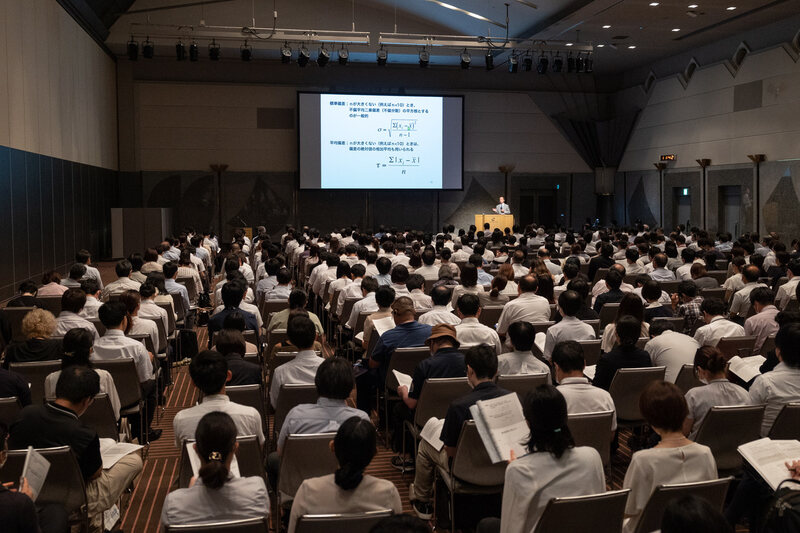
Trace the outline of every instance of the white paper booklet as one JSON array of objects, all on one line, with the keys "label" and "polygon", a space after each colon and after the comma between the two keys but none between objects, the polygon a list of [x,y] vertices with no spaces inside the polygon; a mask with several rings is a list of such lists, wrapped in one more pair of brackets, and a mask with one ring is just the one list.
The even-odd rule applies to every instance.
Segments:
[{"label": "white paper booklet", "polygon": [[524,443],[529,439],[529,430],[522,411],[522,407],[517,394],[513,393],[490,400],[480,400],[470,408],[477,429],[485,445],[490,458],[493,463],[508,461],[512,450],[517,458],[521,457],[526,454]]},{"label": "white paper booklet", "polygon": [[[35,501],[40,493],[48,474],[50,467],[50,462],[43,456],[37,452],[32,446],[28,447],[26,456],[21,475],[21,478],[25,478],[33,493],[32,501]],[[20,479],[20,486],[23,480]]]},{"label": "white paper booklet", "polygon": [[420,435],[421,438],[426,441],[438,452],[444,447],[444,443],[440,438],[442,429],[444,424],[444,419],[440,419],[433,417],[431,417],[422,428]]},{"label": "white paper booklet", "polygon": [[[195,449],[194,448],[194,442],[186,442],[185,446],[187,447],[188,456],[192,470],[193,476],[197,477],[199,474],[199,470],[201,466],[200,458]],[[234,456],[233,460],[231,464],[230,473],[233,477],[242,477],[239,470],[237,458]]]},{"label": "white paper booklet", "polygon": [[785,463],[800,460],[800,440],[772,440],[767,437],[738,446],[738,451],[743,457],[761,476],[774,490],[783,481],[791,477]]},{"label": "white paper booklet", "polygon": [[394,319],[390,316],[373,321],[373,325],[375,329],[379,336],[381,336],[387,331],[395,327]]},{"label": "white paper booklet", "polygon": [[412,382],[412,376],[398,371],[393,369],[392,371],[397,381],[400,386],[406,386],[410,391]]},{"label": "white paper booklet", "polygon": [[535,347],[538,349],[540,354],[544,354],[544,350],[546,341],[546,333],[542,332],[538,332],[540,333],[536,333],[534,340]]},{"label": "white paper booklet", "polygon": [[760,355],[753,356],[742,358],[738,356],[733,356],[729,361],[729,370],[743,381],[748,382],[757,376],[761,374],[759,368],[766,360],[766,358]]},{"label": "white paper booklet", "polygon": [[591,380],[594,380],[596,373],[596,365],[590,365],[585,367],[583,372],[584,376],[585,376]]},{"label": "white paper booklet", "polygon": [[110,469],[112,467],[125,456],[142,448],[142,445],[121,442],[117,442],[112,439],[106,438],[100,438],[100,451],[104,470]]}]

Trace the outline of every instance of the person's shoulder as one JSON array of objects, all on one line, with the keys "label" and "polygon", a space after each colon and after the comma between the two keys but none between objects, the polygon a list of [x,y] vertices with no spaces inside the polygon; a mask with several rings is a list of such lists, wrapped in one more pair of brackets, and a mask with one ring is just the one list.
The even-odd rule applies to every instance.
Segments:
[{"label": "person's shoulder", "polygon": [[594,447],[588,446],[575,446],[570,449],[571,460],[572,459],[589,464],[596,463],[602,468],[602,459],[598,451]]}]

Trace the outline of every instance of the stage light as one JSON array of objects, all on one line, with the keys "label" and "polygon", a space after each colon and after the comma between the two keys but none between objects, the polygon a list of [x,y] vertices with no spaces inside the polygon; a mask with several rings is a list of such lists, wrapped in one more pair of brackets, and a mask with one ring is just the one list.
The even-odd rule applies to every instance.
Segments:
[{"label": "stage light", "polygon": [[540,74],[545,74],[548,68],[549,62],[548,58],[542,53],[539,58],[537,65],[537,72]]},{"label": "stage light", "polygon": [[519,61],[518,56],[512,53],[509,57],[508,67],[509,73],[517,73],[519,68]]},{"label": "stage light", "polygon": [[198,46],[196,42],[193,42],[189,47],[189,57],[190,61],[194,62],[198,61],[199,57],[199,51]]},{"label": "stage light", "polygon": [[209,45],[208,49],[209,59],[213,61],[218,61],[220,57],[220,46],[212,38],[212,42]]},{"label": "stage light", "polygon": [[252,58],[252,47],[248,44],[246,39],[244,43],[240,48],[240,56],[242,61],[250,61]]},{"label": "stage light", "polygon": [[283,43],[283,46],[281,48],[281,63],[292,63],[292,50],[289,46],[289,43]]},{"label": "stage light", "polygon": [[580,73],[583,72],[585,67],[584,60],[583,56],[579,53],[576,59],[576,72]]},{"label": "stage light", "polygon": [[330,59],[330,52],[322,46],[319,50],[317,59],[317,63],[319,67],[325,67],[328,63]]},{"label": "stage light", "polygon": [[530,72],[532,69],[533,60],[531,56],[532,55],[527,54],[526,55],[523,59],[523,68],[526,72]]},{"label": "stage light", "polygon": [[388,56],[388,52],[384,49],[382,44],[381,48],[376,52],[377,65],[381,66],[385,66],[387,62]]},{"label": "stage light", "polygon": [[430,60],[430,53],[425,49],[424,49],[419,52],[419,66],[425,69],[428,65]]},{"label": "stage light", "polygon": [[593,59],[591,54],[587,54],[587,56],[584,62],[585,66],[585,72],[588,73],[592,73],[593,71]]},{"label": "stage light", "polygon": [[142,56],[147,59],[152,59],[154,56],[154,44],[150,41],[148,36],[142,46]]},{"label": "stage light", "polygon": [[557,53],[553,60],[552,71],[556,73],[558,73],[562,72],[563,66],[563,58],[560,57]]},{"label": "stage light", "polygon": [[307,48],[302,44],[298,52],[298,56],[297,60],[299,67],[305,67],[308,63],[310,59],[310,54]]},{"label": "stage light", "polygon": [[342,47],[338,52],[338,60],[339,64],[344,66],[348,63],[349,57],[349,50],[346,48]]},{"label": "stage light", "polygon": [[567,72],[570,73],[574,72],[576,66],[575,59],[572,55],[572,53],[570,53],[567,59]]},{"label": "stage light", "polygon": [[138,60],[139,46],[138,42],[134,40],[133,36],[131,36],[131,40],[127,43],[127,53],[129,60],[134,61]]},{"label": "stage light", "polygon": [[485,66],[487,71],[491,70],[495,67],[494,66],[493,62],[494,58],[491,51],[487,51],[486,55],[485,56]]},{"label": "stage light", "polygon": [[183,41],[178,41],[175,46],[176,56],[177,61],[182,61],[186,59],[186,52],[185,45],[181,42]]},{"label": "stage light", "polygon": [[462,69],[469,69],[471,61],[471,57],[469,53],[468,53],[466,49],[464,49],[464,50],[460,55],[460,65]]}]

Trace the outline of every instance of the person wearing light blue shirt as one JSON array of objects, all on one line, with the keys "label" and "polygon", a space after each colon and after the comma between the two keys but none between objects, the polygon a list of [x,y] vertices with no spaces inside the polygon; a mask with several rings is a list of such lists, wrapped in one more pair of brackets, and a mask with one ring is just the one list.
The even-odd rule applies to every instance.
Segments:
[{"label": "person wearing light blue shirt", "polygon": [[188,291],[186,287],[176,281],[178,269],[177,263],[171,261],[163,265],[163,272],[165,277],[165,281],[164,285],[167,291],[170,295],[179,294],[183,302],[185,313],[185,328],[192,329],[193,325],[193,317],[190,317],[191,307]]},{"label": "person wearing light blue shirt", "polygon": [[505,200],[503,196],[499,197],[499,202],[495,208],[493,208],[493,212],[500,214],[511,214],[509,205],[505,203]]}]

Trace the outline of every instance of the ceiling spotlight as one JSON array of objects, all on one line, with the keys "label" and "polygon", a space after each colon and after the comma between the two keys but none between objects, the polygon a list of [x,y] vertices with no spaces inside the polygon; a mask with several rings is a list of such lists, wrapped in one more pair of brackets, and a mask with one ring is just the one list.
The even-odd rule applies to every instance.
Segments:
[{"label": "ceiling spotlight", "polygon": [[305,67],[308,63],[310,59],[310,54],[307,48],[302,44],[298,52],[297,64],[301,67]]},{"label": "ceiling spotlight", "polygon": [[177,61],[182,61],[186,59],[186,52],[185,45],[181,42],[183,41],[178,41],[175,46],[176,56]]},{"label": "ceiling spotlight", "polygon": [[242,61],[250,61],[252,58],[252,47],[247,43],[246,39],[244,43],[240,48],[240,56]]},{"label": "ceiling spotlight", "polygon": [[322,46],[318,52],[317,63],[319,67],[325,67],[328,63],[330,59],[330,52]]},{"label": "ceiling spotlight", "polygon": [[629,44],[628,49],[634,49],[637,47],[634,45],[630,45]]},{"label": "ceiling spotlight", "polygon": [[519,65],[518,60],[518,56],[512,53],[512,54],[509,58],[508,69],[510,74],[511,73],[517,73],[518,71]]},{"label": "ceiling spotlight", "polygon": [[142,56],[147,59],[152,59],[154,56],[154,44],[150,41],[148,36],[142,46]]},{"label": "ceiling spotlight", "polygon": [[138,42],[134,40],[133,36],[131,36],[131,40],[127,43],[127,54],[130,61],[136,61],[138,57],[139,47]]},{"label": "ceiling spotlight", "polygon": [[558,53],[557,53],[553,60],[552,71],[556,73],[560,73],[562,71],[563,67],[563,60]]},{"label": "ceiling spotlight", "polygon": [[731,11],[735,10],[736,8],[736,6],[730,6],[726,8],[726,10]]},{"label": "ceiling spotlight", "polygon": [[549,65],[549,61],[547,57],[542,53],[539,57],[537,65],[537,72],[540,74],[545,74]]},{"label": "ceiling spotlight", "polygon": [[528,54],[527,53],[523,59],[523,68],[526,72],[530,72],[532,70],[533,66],[533,59],[531,55]]},{"label": "ceiling spotlight", "polygon": [[387,62],[388,57],[388,53],[384,48],[382,44],[381,47],[376,53],[377,64],[380,66],[385,66]]},{"label": "ceiling spotlight", "polygon": [[595,46],[598,48],[602,48],[606,45],[603,44],[599,44]]},{"label": "ceiling spotlight", "polygon": [[466,49],[464,49],[464,50],[460,55],[460,65],[462,69],[469,69],[471,61],[471,57],[469,53],[468,53]]},{"label": "ceiling spotlight", "polygon": [[576,65],[575,59],[572,55],[572,53],[571,52],[568,56],[567,61],[567,73],[571,73],[575,71]]},{"label": "ceiling spotlight", "polygon": [[566,42],[566,46],[570,47],[574,45],[573,44],[572,42],[568,42],[567,44]]},{"label": "ceiling spotlight", "polygon": [[694,9],[698,8],[698,4],[691,4],[689,5],[688,6],[689,9]]},{"label": "ceiling spotlight", "polygon": [[650,4],[649,2],[649,6],[654,7],[656,7],[660,5],[659,2],[651,2]]},{"label": "ceiling spotlight", "polygon": [[199,57],[199,51],[198,46],[196,42],[193,42],[189,47],[189,57],[190,61],[194,62],[198,61]]},{"label": "ceiling spotlight", "polygon": [[584,60],[583,56],[579,53],[577,56],[576,61],[576,72],[580,73],[583,72],[585,67]]},{"label": "ceiling spotlight", "polygon": [[428,65],[430,60],[430,53],[425,49],[424,49],[419,52],[419,66],[425,69]]},{"label": "ceiling spotlight", "polygon": [[209,59],[213,61],[218,61],[220,57],[220,46],[216,43],[214,39],[211,40],[213,41],[209,44],[208,49]]},{"label": "ceiling spotlight", "polygon": [[680,28],[674,28],[670,31],[675,32],[679,32],[680,30]]},{"label": "ceiling spotlight", "polygon": [[281,49],[281,63],[287,64],[291,62],[292,51],[288,44],[289,43],[284,43]]},{"label": "ceiling spotlight", "polygon": [[494,57],[492,54],[491,50],[488,50],[485,56],[485,67],[487,71],[492,69],[494,68],[494,64],[493,63]]},{"label": "ceiling spotlight", "polygon": [[587,56],[584,62],[585,67],[584,68],[585,72],[588,73],[592,73],[593,71],[593,59],[591,54],[587,54]]},{"label": "ceiling spotlight", "polygon": [[602,27],[603,29],[607,29],[611,28],[611,25],[603,25]]},{"label": "ceiling spotlight", "polygon": [[338,60],[339,64],[344,66],[348,63],[349,57],[349,50],[346,48],[342,47],[338,52]]}]

